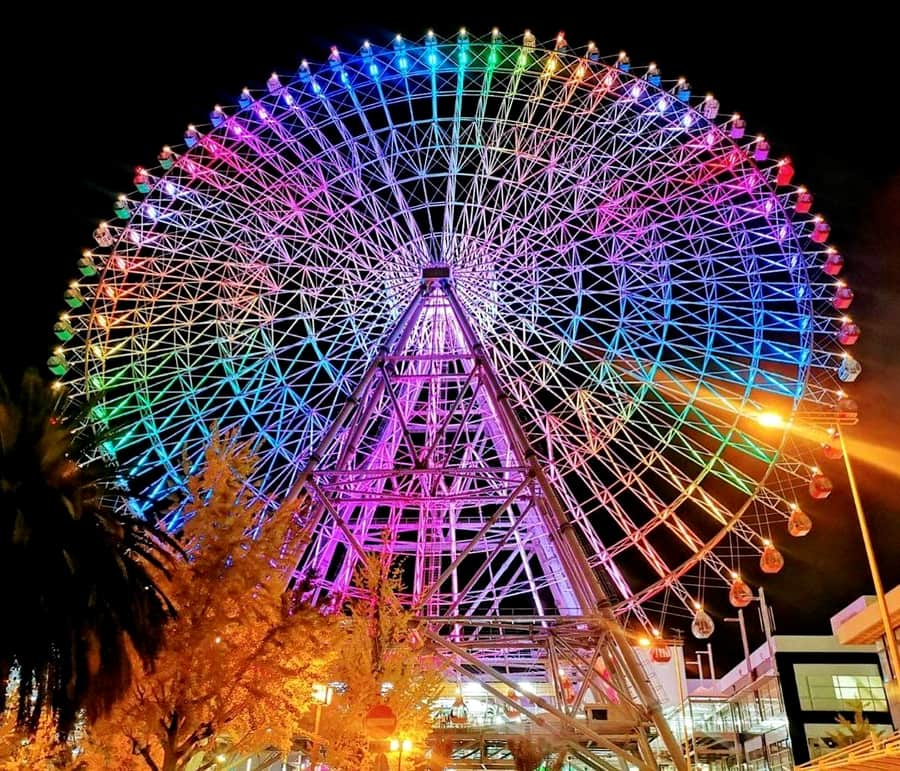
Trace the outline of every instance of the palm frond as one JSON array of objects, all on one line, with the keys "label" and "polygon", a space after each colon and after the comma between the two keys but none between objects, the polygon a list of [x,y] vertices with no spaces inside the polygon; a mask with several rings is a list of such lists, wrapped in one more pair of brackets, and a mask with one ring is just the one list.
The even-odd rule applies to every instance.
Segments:
[{"label": "palm frond", "polygon": [[[81,709],[91,718],[105,711],[128,685],[131,675],[130,647],[147,667],[162,646],[163,627],[174,611],[160,586],[178,544],[153,524],[126,513],[118,473],[103,461],[96,449],[109,438],[93,432],[83,410],[73,410],[70,402],[51,390],[35,371],[27,371],[16,393],[0,382],[0,580],[6,589],[0,601],[7,627],[0,639],[0,686],[15,678],[14,697],[18,723],[36,729],[43,711],[50,710],[62,735],[68,734]],[[0,687],[0,708],[6,708],[7,687]]]}]

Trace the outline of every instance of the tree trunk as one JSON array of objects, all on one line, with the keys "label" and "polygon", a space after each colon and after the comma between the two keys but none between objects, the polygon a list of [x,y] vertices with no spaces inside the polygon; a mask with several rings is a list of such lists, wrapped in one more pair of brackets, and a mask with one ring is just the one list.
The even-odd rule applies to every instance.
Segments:
[{"label": "tree trunk", "polygon": [[177,771],[178,767],[178,760],[175,748],[168,744],[164,748],[164,755],[162,764],[159,771]]}]

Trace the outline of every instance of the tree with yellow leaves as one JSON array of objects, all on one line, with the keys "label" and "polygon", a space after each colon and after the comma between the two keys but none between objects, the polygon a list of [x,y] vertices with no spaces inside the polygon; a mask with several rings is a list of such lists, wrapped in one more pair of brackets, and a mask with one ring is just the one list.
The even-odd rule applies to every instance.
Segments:
[{"label": "tree with yellow leaves", "polygon": [[[411,769],[427,748],[426,741],[432,729],[432,705],[442,689],[443,675],[439,658],[428,654],[413,633],[413,615],[398,603],[397,594],[402,584],[398,567],[383,557],[371,556],[356,571],[353,588],[340,616],[343,631],[336,645],[338,654],[330,670],[329,680],[345,686],[322,711],[319,734],[315,736],[308,730],[314,756],[321,749],[325,751],[328,765],[340,768],[371,769],[380,753],[390,749],[387,742],[368,741],[365,731],[365,716],[374,704],[385,703],[391,708],[397,719],[396,738],[410,740],[412,748],[402,754],[402,767]],[[391,755],[391,769],[401,758]]]},{"label": "tree with yellow leaves", "polygon": [[43,771],[87,769],[79,760],[80,751],[77,742],[80,732],[79,724],[76,724],[65,739],[60,738],[53,716],[48,711],[42,714],[37,727],[33,730],[19,726],[15,709],[7,708],[5,712],[0,712],[0,771],[20,771],[25,768],[31,771]]},{"label": "tree with yellow leaves", "polygon": [[165,644],[152,670],[137,678],[126,697],[90,730],[85,749],[93,767],[163,771],[211,768],[222,754],[232,759],[273,747],[288,749],[301,730],[311,703],[312,685],[326,674],[335,654],[336,619],[307,606],[291,602],[284,592],[284,580],[292,566],[287,561],[297,550],[300,528],[297,513],[284,505],[270,512],[262,495],[246,486],[255,462],[247,447],[215,434],[207,451],[203,468],[188,479],[182,544],[186,557],[175,565],[163,587],[179,614],[166,628]]}]

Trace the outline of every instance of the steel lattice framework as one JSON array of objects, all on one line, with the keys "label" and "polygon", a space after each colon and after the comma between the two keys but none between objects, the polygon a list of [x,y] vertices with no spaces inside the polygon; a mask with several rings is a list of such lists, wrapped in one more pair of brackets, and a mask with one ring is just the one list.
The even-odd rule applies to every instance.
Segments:
[{"label": "steel lattice framework", "polygon": [[[549,45],[461,34],[365,46],[355,55],[334,50],[323,66],[302,65],[294,78],[271,77],[262,91],[245,90],[234,108],[215,108],[207,125],[189,126],[182,146],[162,150],[157,167],[137,170],[137,194],[117,201],[115,218],[97,228],[98,248],[81,260],[82,279],[66,293],[71,310],[56,327],[63,344],[50,363],[95,405],[96,423],[122,430],[104,449],[157,500],[183,486],[183,457],[199,461],[213,421],[253,438],[262,462],[254,486],[273,500],[305,488],[339,516],[320,519],[320,545],[302,558],[331,590],[347,583],[355,539],[370,539],[377,523],[393,533],[385,548],[410,560],[410,595],[425,615],[498,614],[514,607],[583,609],[569,571],[554,567],[546,521],[536,516],[534,477],[495,428],[497,406],[479,390],[489,369],[508,406],[507,427],[518,426],[572,534],[619,617],[657,629],[678,607],[694,612],[709,584],[730,583],[740,565],[782,534],[797,488],[809,483],[810,469],[783,429],[761,431],[751,417],[762,410],[831,412],[837,400],[839,312],[830,308],[833,279],[820,268],[834,254],[823,245],[824,224],[806,213],[764,140],[744,136],[741,118],[719,116],[716,100],[693,98],[685,81],[663,81],[655,66],[633,70],[624,56],[601,59],[592,46],[576,52],[559,39]],[[375,364],[387,369],[369,423],[334,422]],[[437,481],[423,470],[400,478],[378,470],[419,463],[426,433],[443,463],[468,468]],[[447,269],[443,299],[423,299],[423,268]],[[455,572],[461,552],[475,542],[466,560],[501,553],[510,564]],[[326,445],[338,455],[310,475],[312,453]],[[340,448],[354,449],[353,474],[341,477]],[[453,425],[459,404],[471,406],[471,425]],[[470,329],[478,356],[451,329]],[[433,484],[431,505],[409,501]],[[382,349],[402,329],[406,347]]]}]

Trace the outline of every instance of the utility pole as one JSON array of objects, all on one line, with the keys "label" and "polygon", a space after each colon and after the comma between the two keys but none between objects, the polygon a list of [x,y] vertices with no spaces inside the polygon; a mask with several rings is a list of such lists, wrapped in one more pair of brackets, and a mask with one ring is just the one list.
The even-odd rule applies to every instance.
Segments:
[{"label": "utility pole", "polygon": [[764,631],[772,672],[777,675],[777,666],[775,656],[775,650],[772,632],[772,619],[768,605],[767,605],[763,588],[759,586],[759,610],[761,619],[762,627]]},{"label": "utility pole", "polygon": [[752,684],[753,678],[751,662],[751,658],[745,621],[743,613],[743,609],[738,609],[736,618],[732,617],[723,618],[727,622],[737,622],[739,625],[743,650],[748,676]]}]

